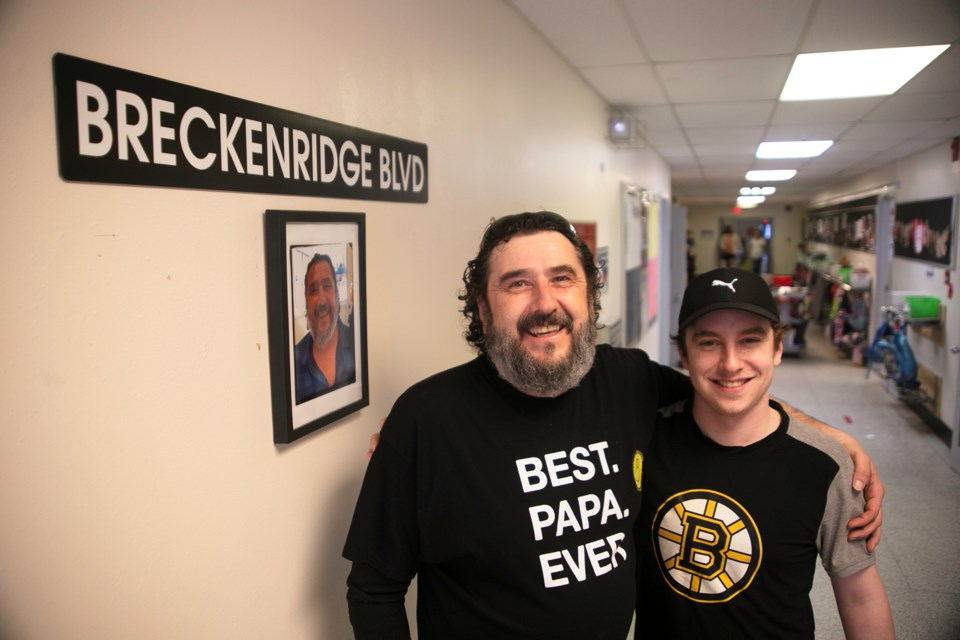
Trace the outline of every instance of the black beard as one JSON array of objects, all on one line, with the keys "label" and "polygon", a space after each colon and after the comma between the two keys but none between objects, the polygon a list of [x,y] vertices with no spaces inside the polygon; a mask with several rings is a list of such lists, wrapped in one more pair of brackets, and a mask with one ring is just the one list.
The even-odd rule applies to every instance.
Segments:
[{"label": "black beard", "polygon": [[[517,324],[517,334],[492,328],[485,338],[487,355],[502,378],[522,392],[535,397],[556,397],[577,386],[593,365],[595,352],[596,328],[591,322],[578,329],[573,328],[572,319],[565,314],[555,312],[551,314],[534,314],[522,317]],[[572,339],[570,350],[566,357],[554,363],[543,363],[524,348],[519,337],[532,328],[546,325],[559,325],[570,330]]]}]

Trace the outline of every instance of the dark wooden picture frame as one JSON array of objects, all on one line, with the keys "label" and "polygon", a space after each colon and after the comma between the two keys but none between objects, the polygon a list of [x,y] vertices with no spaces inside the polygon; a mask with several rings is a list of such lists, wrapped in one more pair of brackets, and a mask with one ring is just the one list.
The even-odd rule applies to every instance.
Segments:
[{"label": "dark wooden picture frame", "polygon": [[266,289],[274,443],[287,444],[369,405],[366,326],[365,215],[360,213],[267,210],[264,215]]}]

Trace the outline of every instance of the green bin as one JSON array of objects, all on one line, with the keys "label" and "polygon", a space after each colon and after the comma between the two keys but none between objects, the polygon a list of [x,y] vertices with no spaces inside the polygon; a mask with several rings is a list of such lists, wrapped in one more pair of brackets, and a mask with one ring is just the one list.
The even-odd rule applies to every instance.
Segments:
[{"label": "green bin", "polygon": [[939,315],[940,298],[932,296],[905,296],[904,299],[908,309],[910,319],[920,320],[933,319],[937,319]]}]

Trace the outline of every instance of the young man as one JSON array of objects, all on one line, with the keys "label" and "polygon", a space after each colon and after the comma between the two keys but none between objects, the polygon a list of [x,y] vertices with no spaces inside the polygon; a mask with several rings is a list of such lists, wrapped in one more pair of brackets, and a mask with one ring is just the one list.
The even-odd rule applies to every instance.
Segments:
[{"label": "young man", "polygon": [[[366,473],[343,554],[353,562],[347,597],[356,638],[384,640],[410,637],[403,601],[409,582],[417,575],[419,638],[623,638],[627,634],[635,604],[636,556],[632,530],[640,508],[638,463],[652,432],[657,407],[672,404],[693,392],[686,376],[650,361],[642,351],[594,345],[599,308],[599,273],[591,255],[568,221],[556,214],[544,212],[505,216],[488,225],[477,257],[469,262],[464,275],[463,312],[469,322],[466,339],[480,352],[476,359],[417,383],[396,400]],[[879,523],[875,520],[862,535],[869,535]]]},{"label": "young man", "polygon": [[838,442],[807,426],[791,422],[781,406],[767,395],[776,366],[781,362],[783,329],[771,292],[761,277],[747,270],[723,268],[699,276],[688,285],[681,307],[677,343],[683,365],[689,370],[695,398],[662,413],[643,462],[643,505],[637,531],[640,561],[637,638],[814,638],[814,621],[809,596],[818,555],[831,578],[846,637],[881,640],[895,637],[889,606],[874,560],[862,542],[848,542],[845,522],[863,510],[862,498],[851,490],[852,463]]}]

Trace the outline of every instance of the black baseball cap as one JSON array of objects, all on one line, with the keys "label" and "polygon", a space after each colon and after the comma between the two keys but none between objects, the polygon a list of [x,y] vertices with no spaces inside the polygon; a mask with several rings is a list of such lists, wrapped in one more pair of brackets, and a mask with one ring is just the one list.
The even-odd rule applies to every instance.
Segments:
[{"label": "black baseball cap", "polygon": [[769,286],[763,278],[751,271],[735,268],[720,268],[698,276],[689,283],[684,293],[679,316],[679,330],[682,330],[697,319],[706,314],[718,310],[731,309],[751,312],[778,324],[780,320],[779,310],[774,300]]}]

